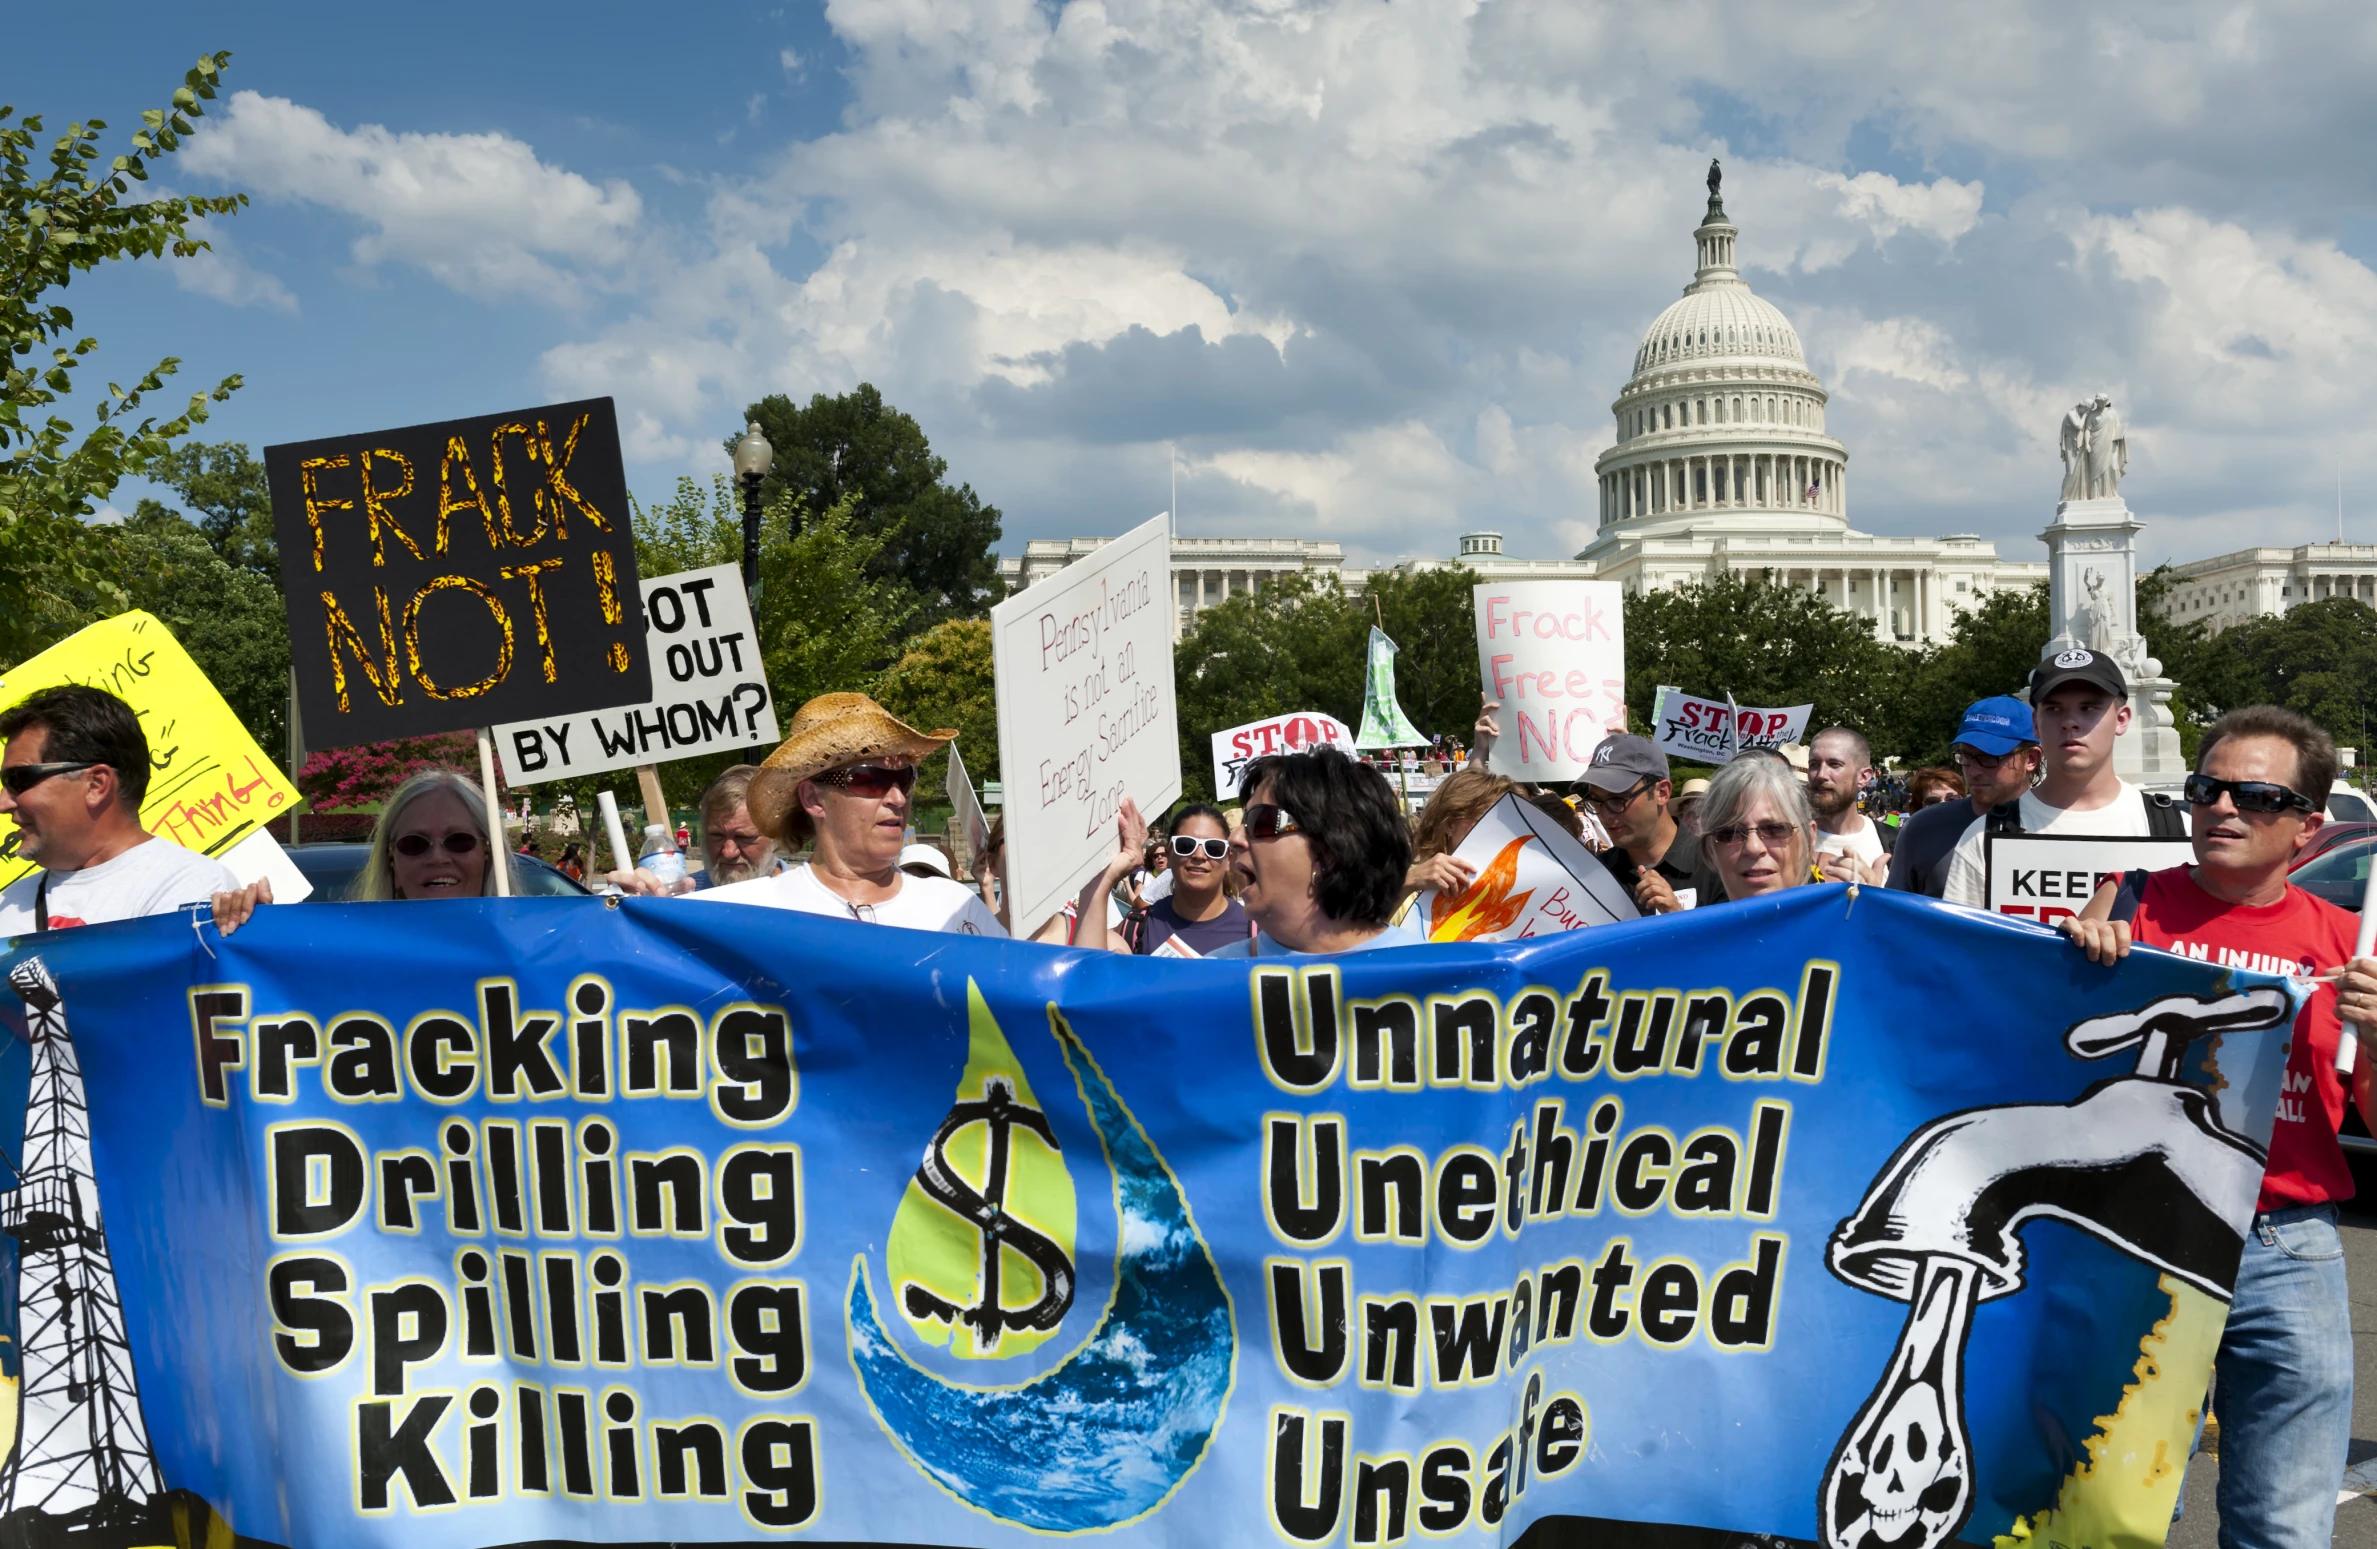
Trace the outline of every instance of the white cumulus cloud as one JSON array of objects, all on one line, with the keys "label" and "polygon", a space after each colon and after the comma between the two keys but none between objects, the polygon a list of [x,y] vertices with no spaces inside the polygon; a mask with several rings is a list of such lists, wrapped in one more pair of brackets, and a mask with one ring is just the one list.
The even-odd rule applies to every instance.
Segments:
[{"label": "white cumulus cloud", "polygon": [[313,107],[242,90],[194,136],[180,158],[185,171],[224,178],[266,198],[302,201],[345,213],[365,228],[352,247],[359,265],[414,264],[464,294],[484,299],[520,296],[561,301],[576,300],[589,276],[620,265],[630,254],[642,214],[641,200],[626,182],[596,183],[540,161],[530,146],[506,135],[394,133],[376,124],[341,130]]}]

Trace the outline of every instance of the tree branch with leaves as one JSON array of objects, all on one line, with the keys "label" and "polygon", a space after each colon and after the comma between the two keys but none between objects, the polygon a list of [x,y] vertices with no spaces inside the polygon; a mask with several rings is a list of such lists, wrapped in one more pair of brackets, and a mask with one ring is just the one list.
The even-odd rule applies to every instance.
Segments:
[{"label": "tree branch with leaves", "polygon": [[126,600],[109,563],[109,539],[83,520],[123,477],[142,473],[241,384],[236,375],[191,398],[182,413],[163,420],[142,411],[181,363],[169,356],[125,387],[112,381],[86,432],[52,409],[73,391],[75,373],[97,349],[97,339],[77,335],[74,315],[59,295],[75,278],[113,260],[193,256],[210,246],[192,226],[245,207],[246,196],[132,198],[192,131],[230,56],[219,53],[198,60],[165,108],[148,110],[126,153],[100,164],[102,119],[73,123],[42,152],[43,119],[0,104],[0,341],[7,351],[0,372],[0,662],[13,662]]}]

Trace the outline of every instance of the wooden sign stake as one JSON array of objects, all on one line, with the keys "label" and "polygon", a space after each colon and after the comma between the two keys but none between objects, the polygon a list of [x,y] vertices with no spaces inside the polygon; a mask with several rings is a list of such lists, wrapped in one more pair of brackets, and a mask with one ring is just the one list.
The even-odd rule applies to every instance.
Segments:
[{"label": "wooden sign stake", "polygon": [[495,886],[495,897],[512,897],[510,872],[508,831],[504,819],[504,810],[499,799],[492,739],[489,728],[479,727],[476,733],[478,755],[485,803],[489,819],[491,853],[489,861]]},{"label": "wooden sign stake", "polygon": [[643,763],[635,768],[644,804],[647,824],[656,822],[660,824],[667,842],[672,849],[676,847],[673,824],[670,818],[664,793],[660,783],[656,765]]}]

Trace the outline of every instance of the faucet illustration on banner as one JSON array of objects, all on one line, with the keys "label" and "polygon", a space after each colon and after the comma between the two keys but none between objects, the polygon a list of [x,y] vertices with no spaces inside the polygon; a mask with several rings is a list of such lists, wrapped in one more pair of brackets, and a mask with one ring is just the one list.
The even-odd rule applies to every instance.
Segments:
[{"label": "faucet illustration on banner", "polygon": [[1984,1107],[1938,1119],[1910,1135],[1871,1182],[1858,1209],[1835,1229],[1827,1265],[1846,1284],[1910,1304],[1905,1326],[1879,1382],[1838,1442],[1820,1490],[1818,1519],[1828,1549],[1938,1549],[1962,1527],[1972,1508],[1974,1479],[1963,1416],[1963,1349],[1977,1302],[2019,1292],[2025,1280],[2021,1226],[2039,1216],[2059,1219],[2225,1303],[2230,1297],[2265,1163],[2264,1149],[2222,1122],[2218,1094],[2180,1079],[2196,1039],[2279,1027],[2292,1020],[2296,1002],[2279,987],[2261,987],[2221,997],[2175,996],[2077,1023],[2064,1036],[2070,1054],[2093,1060],[2136,1049],[2135,1071],[2099,1082],[2072,1103]]}]

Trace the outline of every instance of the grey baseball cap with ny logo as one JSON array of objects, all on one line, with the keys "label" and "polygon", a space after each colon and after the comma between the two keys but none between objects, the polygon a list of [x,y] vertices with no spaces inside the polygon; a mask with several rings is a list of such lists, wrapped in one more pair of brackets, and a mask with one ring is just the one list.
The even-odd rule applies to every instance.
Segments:
[{"label": "grey baseball cap with ny logo", "polygon": [[1620,733],[1607,736],[1595,748],[1580,782],[1611,793],[1626,790],[1646,779],[1658,780],[1671,778],[1668,759],[1650,740],[1637,735]]}]

